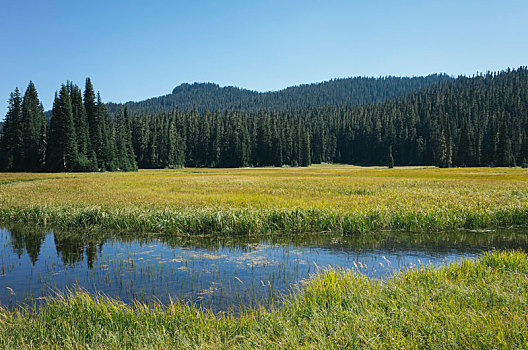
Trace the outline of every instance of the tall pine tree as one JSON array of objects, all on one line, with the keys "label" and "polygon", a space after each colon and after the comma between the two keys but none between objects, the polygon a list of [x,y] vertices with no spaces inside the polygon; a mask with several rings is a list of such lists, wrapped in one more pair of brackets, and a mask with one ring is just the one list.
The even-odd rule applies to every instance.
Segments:
[{"label": "tall pine tree", "polygon": [[50,127],[47,157],[48,163],[48,169],[52,171],[72,171],[79,170],[78,157],[78,151],[73,116],[71,100],[67,86],[63,84],[59,93],[55,98],[50,123]]},{"label": "tall pine tree", "polygon": [[14,92],[10,95],[8,111],[5,118],[2,137],[0,140],[0,169],[7,171],[17,171],[20,165],[19,159],[22,152],[23,142],[23,136],[21,118],[22,120],[22,100],[19,89],[17,87]]}]

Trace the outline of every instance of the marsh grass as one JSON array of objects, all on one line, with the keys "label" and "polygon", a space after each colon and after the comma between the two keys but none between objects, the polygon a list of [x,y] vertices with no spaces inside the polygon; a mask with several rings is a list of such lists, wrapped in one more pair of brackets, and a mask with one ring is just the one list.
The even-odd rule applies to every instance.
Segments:
[{"label": "marsh grass", "polygon": [[103,297],[94,297],[82,292],[55,297],[39,310],[20,309],[16,311],[0,310],[0,348],[56,348],[67,349],[90,348],[315,348],[337,349],[354,348],[528,348],[528,255],[518,251],[487,253],[475,261],[464,260],[441,268],[411,268],[383,282],[371,280],[356,272],[331,270],[314,276],[280,306],[248,309],[238,317],[224,313],[218,314],[176,301],[166,306],[136,304],[128,306],[118,301]]},{"label": "marsh grass", "polygon": [[48,174],[0,174],[0,221],[5,224],[23,222],[68,228],[77,227],[96,227],[115,230],[197,234],[216,232],[223,234],[297,233],[331,231],[345,233],[387,230],[435,231],[459,228],[473,229],[513,225],[525,225],[528,221],[528,171],[518,168],[474,168],[461,169],[405,168],[388,169],[330,165],[305,168],[207,169],[146,170],[135,173]]}]

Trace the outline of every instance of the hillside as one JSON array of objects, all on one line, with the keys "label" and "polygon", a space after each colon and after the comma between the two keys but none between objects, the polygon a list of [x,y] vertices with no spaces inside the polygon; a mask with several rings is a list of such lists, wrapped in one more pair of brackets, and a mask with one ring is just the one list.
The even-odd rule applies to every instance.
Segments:
[{"label": "hillside", "polygon": [[[280,111],[291,109],[312,107],[345,105],[350,106],[380,102],[411,93],[438,83],[453,80],[447,74],[434,74],[423,77],[386,77],[376,78],[360,77],[330,80],[325,82],[294,86],[278,91],[260,93],[258,92],[229,86],[224,87],[211,83],[182,84],[173,89],[171,94],[138,102],[129,102],[125,103],[131,113],[146,112],[151,113],[169,111],[177,108],[185,110],[197,109],[200,113],[206,110],[238,110],[253,111],[257,110]],[[109,102],[107,106],[111,114],[115,114],[122,105]]]},{"label": "hillside", "polygon": [[145,113],[133,119],[132,129],[134,150],[140,168],[187,167],[219,167],[305,165],[321,162],[372,165],[389,164],[389,158],[397,165],[482,166],[507,166],[528,164],[528,68],[522,66],[518,69],[469,77],[462,77],[384,102],[357,106],[322,106],[282,111],[217,111],[201,113],[182,110],[160,113]]},{"label": "hillside", "polygon": [[[454,79],[441,75],[418,78],[385,78],[377,79],[357,78],[296,87],[273,93],[262,94],[235,88],[222,88],[214,84],[181,85],[171,94],[183,104],[178,109],[150,101],[150,105],[170,109],[160,112],[137,109],[136,114],[121,112],[111,119],[102,102],[95,100],[92,86],[89,100],[84,102],[79,88],[63,86],[59,100],[72,115],[68,117],[72,132],[55,132],[55,138],[71,144],[71,159],[81,159],[75,169],[87,169],[86,164],[93,164],[90,169],[136,169],[136,164],[141,168],[192,167],[305,166],[315,163],[339,163],[369,165],[437,165],[442,167],[459,166],[499,166],[528,165],[528,67]],[[18,142],[25,134],[23,116],[37,109],[23,110],[30,103],[18,96],[16,106],[9,114],[14,123],[6,124],[2,141],[4,152],[0,152],[0,166],[8,170],[29,170],[23,155],[42,154],[46,165],[51,164],[48,158],[66,148],[62,147],[51,153],[53,136],[38,133],[27,142],[37,151],[28,153],[24,142]],[[446,80],[381,102],[366,103],[367,100],[379,100],[404,89],[405,84],[435,80]],[[232,105],[232,109],[208,108],[207,103],[226,104],[250,95],[268,108],[251,109],[257,105]],[[344,100],[345,83],[363,93],[348,95],[348,104],[325,104],[323,91],[329,95],[328,101]],[[203,96],[205,106],[190,110],[184,107],[199,96]],[[285,108],[309,102],[316,106]],[[36,120],[41,123],[46,120],[38,113]],[[38,100],[34,97],[31,104],[38,106]],[[57,107],[57,118],[63,116]],[[48,123],[52,131],[53,118]]]}]

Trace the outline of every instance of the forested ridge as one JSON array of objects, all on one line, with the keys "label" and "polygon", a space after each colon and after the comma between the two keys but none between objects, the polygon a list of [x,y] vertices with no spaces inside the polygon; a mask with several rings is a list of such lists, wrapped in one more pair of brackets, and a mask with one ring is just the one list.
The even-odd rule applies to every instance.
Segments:
[{"label": "forested ridge", "polygon": [[517,69],[446,80],[389,100],[366,104],[324,104],[302,108],[252,109],[195,109],[177,108],[162,112],[129,112],[128,107],[118,109],[113,117],[95,93],[88,78],[83,97],[79,88],[70,83],[63,85],[56,98],[50,121],[45,118],[33,84],[29,85],[23,98],[18,90],[12,94],[0,144],[0,169],[15,171],[67,171],[134,170],[138,168],[278,166],[305,166],[315,163],[341,163],[365,165],[436,165],[441,167],[460,166],[512,166],[528,164],[528,68],[521,67]]},{"label": "forested ridge", "polygon": [[[129,102],[125,103],[131,113],[146,112],[152,113],[169,112],[176,108],[184,110],[196,110],[200,112],[219,110],[268,111],[280,111],[303,108],[324,106],[359,105],[385,101],[395,97],[401,96],[438,83],[453,80],[447,74],[435,74],[423,77],[382,77],[378,78],[362,77],[335,79],[320,83],[307,84],[289,87],[279,91],[265,92],[261,93],[254,91],[228,86],[224,87],[211,83],[180,84],[170,94],[137,102]],[[122,104],[107,103],[107,107],[112,114],[123,108]]]},{"label": "forested ridge", "polygon": [[191,166],[196,167],[219,167],[305,165],[324,162],[370,165],[437,165],[442,167],[459,166],[508,166],[526,164],[528,157],[528,73],[526,66],[518,69],[472,77],[460,77],[453,81],[441,83],[389,101],[359,106],[329,106],[277,111],[233,111],[199,112],[178,109],[162,113],[140,113],[133,118],[133,142],[139,168],[151,168]]}]

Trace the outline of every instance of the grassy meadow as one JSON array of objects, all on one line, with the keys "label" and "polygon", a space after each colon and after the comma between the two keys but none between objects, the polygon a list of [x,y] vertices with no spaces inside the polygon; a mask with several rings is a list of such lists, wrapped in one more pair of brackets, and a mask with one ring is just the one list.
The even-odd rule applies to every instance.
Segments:
[{"label": "grassy meadow", "polygon": [[226,314],[217,314],[176,302],[167,306],[149,307],[140,304],[126,305],[118,301],[102,297],[94,297],[80,291],[50,300],[46,306],[38,310],[20,309],[16,311],[0,310],[0,347],[4,349],[35,348],[77,349],[81,348],[136,349],[150,348],[201,349],[222,348],[261,349],[322,349],[367,348],[381,349],[466,348],[493,349],[528,348],[528,255],[517,251],[487,253],[475,261],[466,260],[436,269],[421,267],[407,270],[384,282],[369,279],[353,271],[330,271],[313,277],[296,293],[287,298],[283,306],[250,310],[237,317]]},{"label": "grassy meadow", "polygon": [[215,232],[227,234],[291,233],[331,231],[347,233],[392,229],[431,231],[459,228],[480,228],[526,224],[528,220],[528,170],[517,168],[455,168],[449,169],[406,167],[393,169],[339,165],[322,165],[305,168],[192,169],[160,170],[141,170],[136,173],[67,173],[63,174],[19,173],[0,173],[0,220],[6,223],[28,222],[59,227],[98,227],[115,230],[200,234]]},{"label": "grassy meadow", "polygon": [[[477,229],[528,224],[528,170],[518,168],[482,168],[448,169],[410,167],[393,169],[334,165],[323,165],[305,168],[203,169],[143,170],[136,173],[68,173],[64,174],[0,173],[0,224],[28,223],[65,228],[100,228],[113,230],[183,234],[288,234],[328,231],[336,233],[376,232],[382,230],[438,231],[462,228]],[[89,348],[246,348],[327,348],[528,348],[528,255],[519,251],[488,252],[475,261],[465,260],[439,268],[417,267],[399,273],[385,281],[370,279],[356,271],[331,270],[315,275],[303,284],[280,305],[245,310],[238,317],[228,313],[215,313],[177,300],[168,305],[127,304],[107,297],[90,295],[80,290],[51,298],[40,308],[0,309],[0,348],[57,348],[66,349]]]}]

